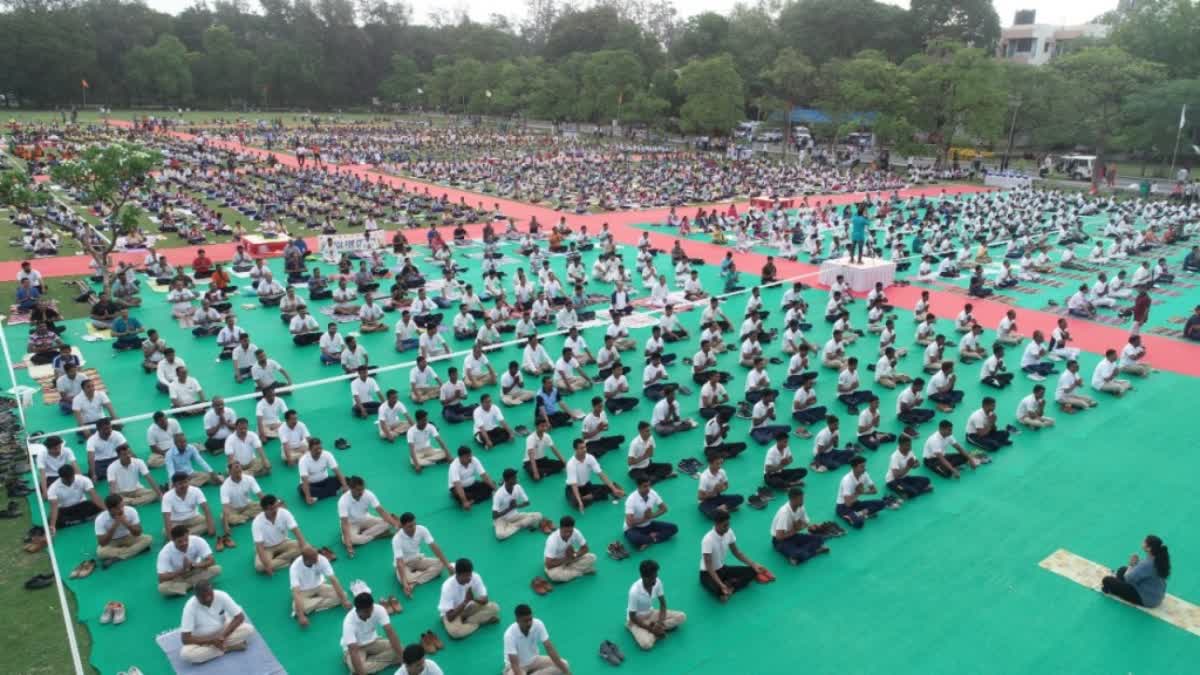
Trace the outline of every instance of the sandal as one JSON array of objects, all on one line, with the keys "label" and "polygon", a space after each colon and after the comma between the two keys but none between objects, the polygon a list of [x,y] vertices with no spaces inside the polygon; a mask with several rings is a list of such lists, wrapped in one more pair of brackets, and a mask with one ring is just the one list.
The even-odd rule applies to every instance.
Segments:
[{"label": "sandal", "polygon": [[237,546],[231,535],[226,535],[223,537],[225,548],[228,549],[232,549],[237,547]]},{"label": "sandal", "polygon": [[318,550],[318,552],[320,555],[325,557],[330,563],[336,561],[337,557],[336,553],[328,547],[323,547]]},{"label": "sandal", "polygon": [[544,578],[539,576],[533,578],[530,585],[532,590],[538,595],[544,595],[552,591],[553,589],[552,585]]},{"label": "sandal", "polygon": [[550,535],[555,529],[554,523],[549,519],[543,518],[539,524],[539,527],[543,534]]}]

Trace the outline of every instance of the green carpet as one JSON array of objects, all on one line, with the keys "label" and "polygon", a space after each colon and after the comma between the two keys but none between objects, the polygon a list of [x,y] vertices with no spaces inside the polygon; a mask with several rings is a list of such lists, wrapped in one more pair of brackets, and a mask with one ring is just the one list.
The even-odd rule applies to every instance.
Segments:
[{"label": "green carpet", "polygon": [[[1187,499],[1200,458],[1189,452],[1196,381],[1157,373],[1120,402],[1101,394],[1101,407],[1073,417],[1055,413],[1060,426],[1046,433],[1024,432],[989,465],[955,483],[935,478],[936,491],[831,542],[832,554],[792,569],[770,548],[769,525],[780,498],[761,513],[746,508],[733,519],[742,549],[777,573],[776,584],[748,588],[723,607],[698,587],[699,541],[709,526],[694,507],[696,485],[685,476],[658,486],[681,533],[674,539],[624,561],[600,560],[597,573],[537,598],[527,586],[541,570],[543,536],[527,532],[498,544],[485,507],[464,515],[448,500],[443,466],[416,477],[409,468],[403,446],[379,443],[371,423],[350,418],[348,385],[340,383],[296,392],[287,402],[326,444],[343,435],[354,447],[335,453],[345,473],[363,475],[387,508],[396,513],[414,511],[452,558],[471,557],[502,611],[502,621],[434,657],[447,673],[496,673],[502,666],[501,635],[515,605],[529,602],[576,673],[608,672],[595,650],[603,638],[620,644],[635,672],[689,673],[818,671],[919,673],[1096,672],[1186,672],[1200,655],[1200,642],[1189,634],[1037,568],[1038,561],[1059,547],[1114,566],[1123,562],[1149,531],[1164,537],[1177,563],[1169,591],[1186,599],[1200,600],[1200,581],[1185,571],[1200,554]],[[178,625],[183,599],[164,600],[154,591],[154,556],[162,545],[157,505],[139,510],[155,539],[151,553],[68,584],[78,598],[79,618],[94,634],[93,663],[105,674],[137,665],[146,673],[170,672],[152,637]],[[236,529],[238,548],[216,555],[224,571],[217,584],[238,600],[290,673],[341,673],[339,641],[342,613],[339,609],[317,614],[306,632],[290,620],[286,573],[267,579],[253,572],[249,527]],[[641,653],[623,627],[626,593],[644,557],[659,560],[670,606],[688,612],[689,622],[650,653]],[[114,354],[107,343],[79,342],[82,324],[76,320],[67,333],[104,377],[121,415],[167,407],[133,354]],[[197,340],[169,319],[163,297],[148,291],[140,317],[175,345],[210,395],[248,393],[250,384],[233,385],[228,362],[216,363],[213,339]],[[302,381],[335,373],[319,365],[315,346],[296,352],[272,309],[238,312],[253,339]],[[339,550],[335,499],[307,508],[295,495],[296,474],[277,462],[263,489],[287,498],[309,541]],[[361,577],[380,595],[399,594],[386,540],[361,547],[354,561],[342,555],[333,567],[344,584]],[[405,642],[436,625],[437,582],[420,589],[393,623]],[[621,535],[622,507],[601,503],[580,518],[579,528],[597,552]],[[726,466],[734,492],[748,494],[760,485],[763,450],[754,447]],[[832,520],[836,485],[843,471],[810,476],[808,510],[815,520]],[[64,571],[93,554],[92,527],[82,525],[63,531],[56,542]],[[566,512],[560,475],[536,485],[523,481],[536,509],[555,519]],[[700,430],[659,440],[659,456],[672,461],[699,454]],[[967,403],[948,416],[960,429],[981,395],[975,366],[960,367]],[[478,454],[492,476],[520,462],[521,441]],[[392,351],[390,333],[362,338],[377,365],[411,358]],[[998,397],[1001,420],[1008,421],[1031,383],[1021,378]],[[39,402],[30,413],[32,430],[64,427],[68,420]],[[130,619],[119,627],[98,624],[97,617],[109,599],[127,603]],[[833,398],[833,374],[823,370],[817,392],[846,425],[854,421]],[[632,438],[637,420],[649,418],[650,404],[645,401],[634,413],[611,418],[616,432]],[[469,443],[469,424],[449,425],[437,421],[449,445]],[[868,470],[881,485],[891,449],[868,455]],[[730,393],[741,394],[745,371],[727,354],[719,365],[735,374]],[[610,474],[628,488],[620,450],[603,459]],[[865,363],[874,361],[875,339],[868,337],[849,350]],[[126,434],[143,456],[145,423],[134,423]],[[407,370],[381,375],[380,386],[403,388]],[[505,409],[510,424],[529,423],[531,409]],[[811,456],[811,442],[794,439],[793,451],[804,462]],[[881,391],[885,421],[894,411],[895,393]],[[911,341],[912,322],[901,312],[900,343]],[[777,324],[779,289],[763,293]],[[830,328],[818,319],[810,340],[824,342]],[[519,356],[517,349],[490,356],[496,367]],[[191,438],[202,437],[198,418],[182,421]],[[553,433],[559,448],[570,448],[572,430]],[[742,297],[723,308],[735,320],[742,315]],[[19,352],[26,328],[6,332]],[[824,305],[824,292],[807,292],[813,309]],[[594,351],[600,344],[602,327],[586,333]],[[909,373],[920,368],[915,353],[900,364]],[[698,399],[684,396],[683,411],[695,415]],[[694,334],[699,311],[681,315]],[[589,392],[570,397],[572,407],[585,406]],[[701,274],[715,288],[717,271],[709,266]],[[1097,357],[1085,354],[1082,369],[1089,375]],[[735,436],[744,435],[749,422],[735,419]],[[775,382],[782,382],[785,365],[771,367]],[[682,379],[689,368],[680,363],[669,370]],[[243,402],[234,409],[250,417],[253,407]],[[1010,350],[1009,367],[1015,370],[1018,352]],[[213,505],[217,489],[204,489]]]},{"label": "green carpet", "polygon": [[[1065,313],[1066,299],[1085,282],[1089,288],[1096,282],[1098,272],[1106,272],[1111,280],[1123,269],[1127,274],[1127,284],[1142,261],[1147,260],[1153,266],[1159,257],[1165,258],[1177,277],[1175,282],[1156,287],[1151,291],[1152,307],[1144,332],[1177,338],[1182,326],[1200,300],[1200,275],[1182,272],[1181,263],[1195,241],[1190,241],[1158,248],[1148,253],[1099,265],[1085,263],[1094,270],[1090,272],[1062,270],[1056,267],[1053,273],[1042,275],[1038,281],[1022,281],[1014,288],[998,289],[991,298],[1019,308]],[[957,279],[940,279],[932,283],[915,280],[920,260],[913,259],[910,269],[897,272],[897,279],[906,279],[917,286],[965,295],[972,269],[966,266]],[[1129,327],[1133,320],[1119,317],[1118,309],[1133,304],[1131,299],[1119,300],[1117,308],[1100,308],[1095,323]],[[1103,237],[1103,230],[1108,220],[1106,213],[1082,217],[1084,230],[1093,240],[1101,238],[1107,251],[1109,239]],[[991,247],[992,262],[984,265],[985,278],[993,282],[1001,270],[1004,247]],[[675,235],[678,231],[659,223],[635,224],[636,228]],[[1072,247],[1079,262],[1085,261],[1093,245],[1089,243]],[[693,232],[683,239],[712,243],[711,234]],[[750,250],[763,256],[778,253],[767,245],[755,244]],[[827,230],[823,235],[825,250],[829,251],[833,233]],[[1062,251],[1051,251],[1051,257],[1056,265]],[[801,253],[800,262],[811,262],[807,254]],[[912,209],[919,217],[923,217],[924,209]],[[878,242],[882,240],[882,235],[876,230],[873,234]],[[906,245],[911,244],[912,236],[906,236]],[[976,196],[960,196],[959,199],[972,199]],[[1057,302],[1057,307],[1049,306],[1048,301]]]}]

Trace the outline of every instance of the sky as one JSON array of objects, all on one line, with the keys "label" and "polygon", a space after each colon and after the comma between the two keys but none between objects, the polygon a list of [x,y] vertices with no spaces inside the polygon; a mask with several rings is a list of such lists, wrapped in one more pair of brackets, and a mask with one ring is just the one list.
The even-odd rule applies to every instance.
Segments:
[{"label": "sky", "polygon": [[[994,0],[1003,27],[1011,25],[1016,10],[1033,9],[1037,11],[1037,21],[1041,23],[1064,24],[1084,23],[1117,6],[1117,0]],[[492,14],[497,13],[516,19],[523,18],[526,0],[407,0],[413,8],[413,18],[415,23],[427,23],[429,13],[436,9],[449,10],[453,15],[465,10],[474,20],[484,21]],[[731,9],[738,0],[674,0],[681,17],[687,17],[707,11],[724,13]],[[145,0],[149,6],[164,12],[177,13],[192,4],[193,0]],[[881,0],[890,4],[908,6],[908,0]]]}]

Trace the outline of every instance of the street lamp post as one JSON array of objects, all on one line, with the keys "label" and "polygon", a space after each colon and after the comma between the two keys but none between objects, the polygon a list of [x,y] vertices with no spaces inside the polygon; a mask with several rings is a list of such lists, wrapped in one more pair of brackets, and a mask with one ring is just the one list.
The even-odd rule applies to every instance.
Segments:
[{"label": "street lamp post", "polygon": [[1013,110],[1008,137],[1007,146],[1001,166],[1001,170],[1007,170],[1014,142],[1016,123],[1017,117],[1022,101],[1021,96],[1015,96],[1009,98],[1009,103]]}]

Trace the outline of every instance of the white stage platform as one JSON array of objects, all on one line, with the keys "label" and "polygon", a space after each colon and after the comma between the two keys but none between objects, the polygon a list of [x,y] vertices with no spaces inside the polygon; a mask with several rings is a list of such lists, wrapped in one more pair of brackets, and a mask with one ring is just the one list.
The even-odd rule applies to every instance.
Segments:
[{"label": "white stage platform", "polygon": [[827,260],[821,263],[819,279],[822,284],[826,286],[832,285],[838,275],[842,275],[852,291],[864,293],[872,289],[877,282],[881,282],[885,288],[893,284],[895,279],[896,267],[895,263],[883,259],[864,257],[862,264],[851,264],[848,256],[835,259]]}]

